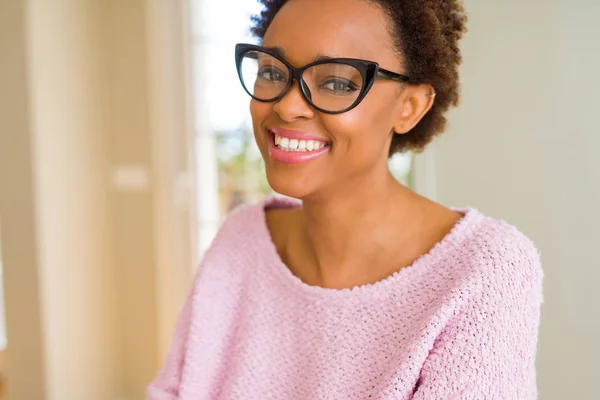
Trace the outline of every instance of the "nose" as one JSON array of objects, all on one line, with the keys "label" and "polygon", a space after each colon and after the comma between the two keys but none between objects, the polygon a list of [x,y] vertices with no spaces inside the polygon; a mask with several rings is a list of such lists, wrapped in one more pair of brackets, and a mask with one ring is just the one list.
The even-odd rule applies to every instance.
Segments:
[{"label": "nose", "polygon": [[296,80],[286,94],[273,105],[273,109],[281,118],[283,121],[290,122],[300,119],[310,119],[314,117],[314,113],[315,111],[305,99],[301,91],[298,81]]}]

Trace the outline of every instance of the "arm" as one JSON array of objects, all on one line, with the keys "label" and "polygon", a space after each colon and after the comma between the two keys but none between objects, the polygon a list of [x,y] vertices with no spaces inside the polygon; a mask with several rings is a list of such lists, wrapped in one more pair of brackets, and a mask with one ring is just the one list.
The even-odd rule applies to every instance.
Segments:
[{"label": "arm", "polygon": [[146,395],[146,400],[177,400],[179,396],[179,386],[187,348],[187,344],[191,322],[192,311],[193,287],[187,296],[186,300],[179,316],[170,350],[168,354],[165,362],[155,379],[147,388]]},{"label": "arm", "polygon": [[[498,264],[486,269],[482,276],[482,287],[478,295],[468,299],[463,310],[453,319],[439,336],[423,366],[418,386],[412,400],[470,400],[494,399],[503,400],[536,400],[537,396],[535,361],[542,295],[542,281],[543,275],[537,250],[530,243],[518,243],[516,249],[513,242],[512,251]],[[488,252],[497,263],[499,252],[506,247],[504,242],[498,249]],[[486,255],[482,260],[489,262],[490,257]]]}]

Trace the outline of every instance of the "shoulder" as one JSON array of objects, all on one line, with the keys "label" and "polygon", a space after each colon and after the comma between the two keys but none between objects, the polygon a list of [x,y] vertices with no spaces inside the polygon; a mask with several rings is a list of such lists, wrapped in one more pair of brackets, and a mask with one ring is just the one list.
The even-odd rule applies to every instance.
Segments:
[{"label": "shoulder", "polygon": [[508,263],[519,262],[529,265],[539,264],[539,251],[532,240],[517,228],[504,220],[494,218],[487,216],[483,216],[479,231],[475,235],[474,246],[475,244],[478,253],[491,263],[500,265]]},{"label": "shoulder", "polygon": [[261,233],[264,222],[264,212],[265,200],[259,202],[242,204],[238,206],[227,214],[213,240],[211,245],[207,251],[205,258],[209,257],[216,253],[223,253],[223,251],[227,251],[233,247],[237,247],[239,250],[251,244],[251,238],[255,238]]},{"label": "shoulder", "polygon": [[534,293],[541,293],[541,286],[543,278],[543,273],[539,251],[532,240],[517,228],[504,220],[493,218],[472,210],[480,215],[480,222],[477,228],[463,246],[467,256],[471,261],[471,266],[476,269],[483,284],[488,288],[502,292],[511,291],[527,295]]},{"label": "shoulder", "polygon": [[[209,246],[204,253],[195,274],[194,287],[211,286],[217,287],[226,281],[230,285],[240,284],[245,278],[247,271],[252,269],[251,263],[257,262],[266,241],[264,229],[264,201],[253,203],[248,203],[240,205],[228,213]],[[206,287],[202,291],[207,292]]]},{"label": "shoulder", "polygon": [[206,254],[206,258],[213,256],[215,254],[222,254],[234,250],[238,254],[244,254],[255,250],[265,244],[271,244],[271,239],[267,224],[267,209],[277,209],[292,208],[301,204],[297,200],[276,196],[269,196],[258,202],[242,204],[230,212],[226,217]]}]

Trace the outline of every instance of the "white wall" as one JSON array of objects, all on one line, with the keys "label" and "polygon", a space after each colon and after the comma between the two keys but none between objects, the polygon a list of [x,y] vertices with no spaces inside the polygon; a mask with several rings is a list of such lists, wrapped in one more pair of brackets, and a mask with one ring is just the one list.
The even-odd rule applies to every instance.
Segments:
[{"label": "white wall", "polygon": [[10,400],[89,400],[142,399],[147,386],[160,366],[192,274],[191,238],[194,221],[189,209],[193,201],[181,201],[190,191],[176,189],[177,174],[189,170],[186,115],[182,19],[183,0],[29,0],[0,2],[0,206],[8,343],[1,365]]},{"label": "white wall", "polygon": [[598,308],[600,301],[600,261],[597,250],[600,234],[600,132],[598,124],[600,53],[600,2],[593,0],[517,1],[465,0],[470,15],[469,32],[464,40],[463,93],[461,107],[451,114],[451,127],[435,145],[435,167],[437,199],[446,205],[471,205],[490,215],[508,220],[533,239],[541,251],[544,271],[544,299],[537,366],[541,400],[600,399],[600,318]]},{"label": "white wall", "polygon": [[21,2],[0,2],[0,89],[0,175],[0,216],[2,220],[2,245],[6,310],[7,336],[11,343],[6,351],[3,374],[11,379],[9,397],[16,400],[42,398],[45,384],[44,348],[38,285],[38,255],[39,245],[36,238],[36,222],[33,184],[32,145],[27,76],[25,5]]},{"label": "white wall", "polygon": [[[112,285],[113,265],[109,249],[108,198],[106,187],[106,161],[104,131],[104,97],[103,52],[98,51],[103,35],[98,17],[102,5],[94,1],[57,1],[51,2],[31,0],[28,5],[27,25],[29,64],[29,85],[34,161],[34,177],[36,212],[38,218],[39,278],[46,365],[47,399],[107,399],[114,391],[114,351],[112,329],[114,325],[114,293]],[[84,377],[80,371],[90,371]]]},{"label": "white wall", "polygon": [[190,286],[192,273],[196,270],[196,254],[197,218],[194,214],[194,182],[195,146],[193,122],[191,72],[189,33],[190,12],[187,0],[161,0],[146,2],[146,27],[150,129],[153,152],[155,205],[154,210],[156,225],[154,237],[157,256],[157,272],[156,289],[158,305],[157,326],[158,354],[156,358],[161,364],[171,345],[176,321]]}]

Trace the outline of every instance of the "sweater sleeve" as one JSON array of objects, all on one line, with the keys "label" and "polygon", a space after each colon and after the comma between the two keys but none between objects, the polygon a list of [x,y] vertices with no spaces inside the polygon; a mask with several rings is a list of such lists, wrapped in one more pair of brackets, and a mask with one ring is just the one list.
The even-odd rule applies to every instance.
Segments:
[{"label": "sweater sleeve", "polygon": [[199,312],[196,300],[198,293],[203,292],[207,295],[206,287],[201,288],[202,276],[219,273],[220,267],[228,265],[228,259],[221,256],[225,254],[230,254],[231,244],[244,242],[237,237],[243,238],[247,233],[243,228],[248,224],[247,220],[252,217],[249,213],[253,209],[248,205],[242,205],[230,213],[222,225],[199,266],[192,281],[192,286],[188,293],[182,309],[179,314],[169,352],[162,366],[157,375],[147,388],[146,393],[146,400],[177,400],[181,395],[182,376],[188,365],[188,359],[193,359],[194,355],[189,354],[190,337],[195,316]]},{"label": "sweater sleeve", "polygon": [[436,340],[422,368],[418,384],[412,400],[479,400],[483,399],[514,400],[537,400],[536,370],[535,363],[542,294],[542,283],[543,275],[538,252],[530,241],[523,236],[510,235],[483,247],[485,248],[478,261],[486,266],[481,275],[477,290],[465,301],[464,306],[451,320]]},{"label": "sweater sleeve", "polygon": [[146,400],[177,400],[179,397],[179,388],[186,352],[187,345],[191,323],[193,298],[194,289],[191,289],[188,294],[183,307],[180,312],[169,352],[165,361],[153,382],[149,385],[146,391]]}]

